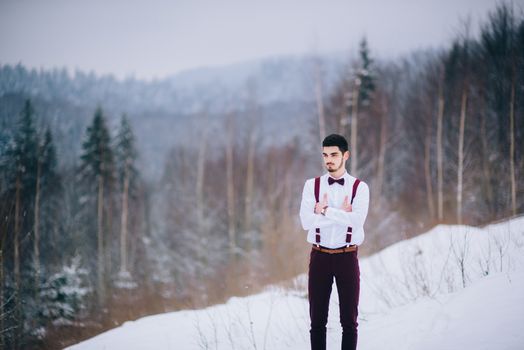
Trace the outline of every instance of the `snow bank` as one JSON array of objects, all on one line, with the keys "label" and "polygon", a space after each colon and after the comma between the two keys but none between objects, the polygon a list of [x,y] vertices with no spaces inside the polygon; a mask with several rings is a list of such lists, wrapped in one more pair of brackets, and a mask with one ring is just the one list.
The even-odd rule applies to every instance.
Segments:
[{"label": "snow bank", "polygon": [[[439,226],[422,235],[396,244],[370,257],[361,260],[361,299],[359,321],[359,350],[386,349],[428,350],[435,349],[524,349],[524,334],[521,330],[524,323],[524,218],[519,218],[480,229],[466,226]],[[309,320],[307,296],[307,277],[303,275],[294,280],[295,289],[287,290],[273,286],[258,295],[242,298],[231,298],[227,303],[200,310],[175,312],[146,317],[123,325],[69,348],[76,350],[99,349],[189,349],[309,349]],[[328,349],[340,349],[341,330],[338,319],[338,296],[334,285],[328,324]]]},{"label": "snow bank", "polygon": [[524,217],[480,228],[468,226],[458,226],[440,225],[426,233],[411,239],[399,242],[368,258],[364,259],[361,264],[361,276],[362,286],[361,309],[370,312],[383,312],[392,307],[403,305],[422,297],[433,297],[440,294],[453,292],[464,288],[483,277],[497,273],[524,270]]}]

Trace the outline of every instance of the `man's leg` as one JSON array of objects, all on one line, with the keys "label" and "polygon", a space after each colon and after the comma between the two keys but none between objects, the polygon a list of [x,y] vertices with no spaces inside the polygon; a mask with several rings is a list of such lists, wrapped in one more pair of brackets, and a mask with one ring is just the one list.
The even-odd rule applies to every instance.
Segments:
[{"label": "man's leg", "polygon": [[308,288],[311,324],[310,337],[312,350],[326,350],[326,326],[328,317],[329,301],[332,289],[333,280],[333,276],[331,267],[332,263],[330,254],[323,253],[312,249],[310,256]]},{"label": "man's leg", "polygon": [[357,331],[358,323],[357,321],[360,285],[360,276],[357,252],[350,252],[348,253],[337,254],[337,260],[335,264],[335,276],[339,298],[340,312],[340,321],[343,329],[342,344],[342,350],[355,350],[357,347],[357,339],[358,335]]}]

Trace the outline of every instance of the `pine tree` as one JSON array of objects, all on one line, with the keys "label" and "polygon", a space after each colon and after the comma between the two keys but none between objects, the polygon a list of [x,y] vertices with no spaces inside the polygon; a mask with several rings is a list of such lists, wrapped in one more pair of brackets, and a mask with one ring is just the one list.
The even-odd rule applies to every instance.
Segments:
[{"label": "pine tree", "polygon": [[135,138],[130,123],[124,114],[121,119],[120,129],[116,138],[116,142],[115,151],[118,176],[122,197],[121,227],[120,234],[120,265],[118,286],[128,288],[136,286],[132,281],[128,266],[127,244],[128,236],[129,199],[135,197],[136,184],[138,177],[138,173],[135,164],[137,157],[137,153],[135,145]]},{"label": "pine tree", "polygon": [[372,68],[372,60],[370,56],[368,45],[366,38],[363,38],[360,44],[359,54],[360,58],[360,63],[356,73],[352,94],[351,111],[351,134],[350,141],[351,145],[350,149],[351,153],[351,171],[353,175],[357,176],[358,166],[358,152],[357,148],[358,142],[358,123],[359,107],[361,106],[365,107],[369,106],[375,87],[375,80]]},{"label": "pine tree", "polygon": [[29,99],[25,101],[20,117],[19,125],[13,140],[6,153],[6,161],[4,169],[7,175],[7,188],[8,196],[14,203],[13,251],[14,281],[14,293],[15,298],[14,303],[15,330],[13,347],[17,348],[21,336],[20,332],[23,322],[23,313],[21,309],[21,268],[22,258],[20,243],[20,233],[26,229],[30,232],[31,223],[30,220],[24,220],[23,217],[30,218],[31,205],[33,201],[36,176],[36,171],[38,147],[36,130],[33,124],[33,120],[35,111]]},{"label": "pine tree", "polygon": [[366,37],[365,39],[364,37],[360,43],[359,53],[361,64],[361,66],[357,74],[359,81],[360,79],[359,103],[364,106],[369,105],[373,96],[373,92],[375,91],[375,79],[373,67],[373,61],[370,56],[370,53]]},{"label": "pine tree", "polygon": [[[49,232],[52,228],[48,225],[41,225],[44,218],[48,223],[55,215],[49,211],[50,205],[56,201],[56,195],[60,188],[60,183],[57,171],[57,160],[56,151],[53,140],[52,134],[49,128],[45,132],[43,139],[38,146],[37,173],[35,191],[34,218],[34,251],[35,287],[36,292],[40,283],[41,273],[40,260],[40,249],[41,245],[40,240],[40,229],[43,228],[42,232]],[[38,292],[35,294],[38,296]]]},{"label": "pine tree", "polygon": [[[73,325],[75,320],[79,317],[80,312],[86,309],[86,297],[91,290],[86,285],[87,270],[81,266],[81,259],[78,254],[71,259],[71,262],[63,266],[60,271],[48,277],[43,284],[40,293],[41,305],[35,305],[38,312],[37,316],[40,320],[51,321],[54,326],[64,326]],[[46,334],[43,321],[40,326],[30,331],[39,338]]]},{"label": "pine tree", "polygon": [[42,187],[42,195],[45,199],[42,204],[42,224],[42,230],[47,236],[42,238],[46,239],[42,244],[48,254],[44,259],[49,263],[57,262],[60,260],[52,257],[56,255],[50,252],[60,250],[60,246],[55,247],[54,244],[59,244],[58,235],[58,231],[61,226],[60,221],[60,214],[63,210],[61,201],[61,197],[63,193],[63,183],[62,177],[58,172],[58,162],[57,153],[53,136],[52,131],[48,128],[45,133],[40,155],[42,162],[42,173],[41,177]]},{"label": "pine tree", "polygon": [[97,221],[97,285],[97,295],[99,303],[103,305],[105,301],[105,280],[106,276],[105,267],[106,267],[104,241],[106,233],[104,231],[104,201],[108,190],[113,182],[114,175],[113,152],[110,145],[111,141],[110,134],[106,124],[102,109],[98,107],[95,112],[92,124],[86,129],[86,137],[82,146],[83,152],[81,156],[81,165],[80,169],[81,179],[81,183],[86,196],[90,196],[93,193],[97,193],[96,200],[92,201],[97,203],[97,211],[96,215]]}]

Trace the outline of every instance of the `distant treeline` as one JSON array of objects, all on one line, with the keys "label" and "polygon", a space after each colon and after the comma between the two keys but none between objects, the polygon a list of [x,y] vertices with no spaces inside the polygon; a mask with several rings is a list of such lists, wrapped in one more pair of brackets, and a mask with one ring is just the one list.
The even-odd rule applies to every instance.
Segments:
[{"label": "distant treeline", "polygon": [[[489,15],[476,38],[468,34],[467,24],[446,49],[416,53],[395,61],[377,61],[364,38],[355,60],[349,60],[334,80],[330,63],[319,56],[308,61],[303,80],[311,94],[268,105],[255,81],[247,81],[241,96],[229,96],[211,109],[207,95],[200,102],[194,93],[174,125],[188,140],[164,152],[149,140],[136,137],[145,130],[159,137],[173,137],[174,132],[153,118],[156,113],[177,114],[166,101],[162,112],[153,112],[140,101],[169,98],[162,82],[143,83],[129,80],[129,84],[85,74],[72,79],[63,71],[36,73],[19,66],[1,68],[0,81],[0,308],[0,348],[60,348],[142,315],[193,307],[200,307],[227,300],[229,296],[253,293],[269,283],[285,281],[306,269],[308,248],[297,215],[304,179],[321,174],[320,139],[333,131],[348,137],[352,154],[348,171],[370,184],[371,203],[362,254],[367,254],[440,223],[460,223],[478,225],[524,212],[524,17],[509,5],[501,4]],[[291,126],[305,132],[291,136],[292,129],[269,133],[261,126],[284,115],[295,121]],[[159,178],[145,178],[147,158],[163,153]],[[153,115],[137,126],[137,120],[118,112],[136,108]],[[121,86],[138,87],[126,96]],[[75,90],[75,82],[83,81],[81,89]]]}]

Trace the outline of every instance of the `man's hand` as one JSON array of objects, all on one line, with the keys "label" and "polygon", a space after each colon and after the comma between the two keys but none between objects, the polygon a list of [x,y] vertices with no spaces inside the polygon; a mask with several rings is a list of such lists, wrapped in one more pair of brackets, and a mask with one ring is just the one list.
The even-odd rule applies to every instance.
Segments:
[{"label": "man's hand", "polygon": [[327,193],[325,193],[323,197],[323,199],[321,203],[316,203],[314,212],[316,213],[314,214],[320,214],[322,209],[327,205],[328,200]]},{"label": "man's hand", "polygon": [[352,210],[352,206],[349,202],[348,196],[345,196],[342,206],[342,209],[347,212],[351,212]]}]

